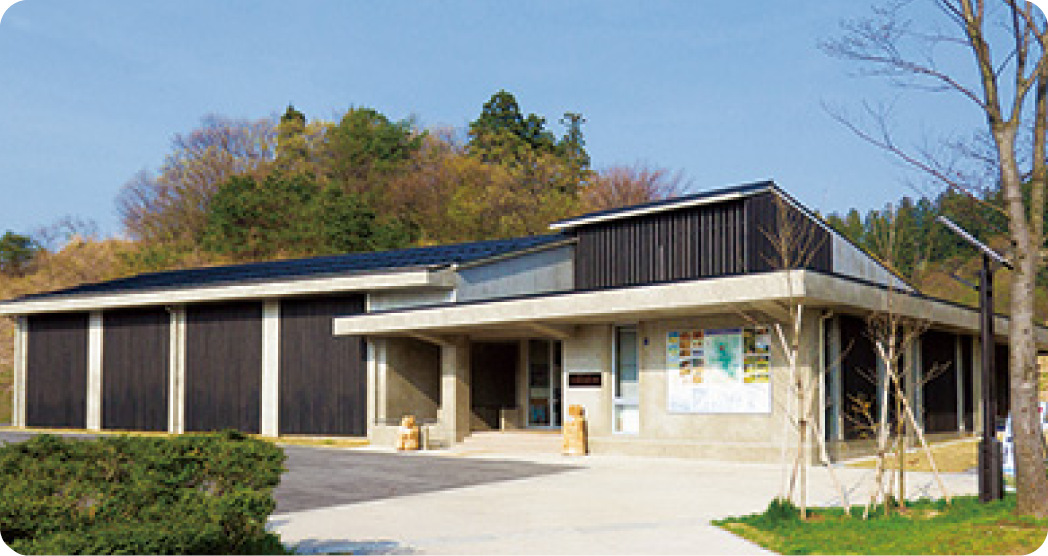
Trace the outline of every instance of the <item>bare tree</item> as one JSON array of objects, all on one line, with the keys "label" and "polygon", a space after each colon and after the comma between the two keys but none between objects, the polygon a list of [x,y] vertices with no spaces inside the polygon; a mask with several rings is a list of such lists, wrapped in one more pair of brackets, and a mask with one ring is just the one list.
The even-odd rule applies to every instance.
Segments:
[{"label": "bare tree", "polygon": [[[1004,201],[999,209],[1006,215],[1014,269],[1010,286],[1010,399],[1016,454],[1017,511],[1042,517],[1048,516],[1048,487],[1037,407],[1038,381],[1034,332],[1034,292],[1036,275],[1044,266],[1046,256],[1044,219],[1048,178],[1048,20],[1032,3],[1018,0],[924,0],[939,10],[947,31],[929,23],[918,29],[908,17],[908,10],[919,3],[898,1],[875,7],[871,16],[842,23],[843,35],[821,45],[829,55],[860,64],[865,74],[886,78],[896,85],[932,92],[949,92],[965,99],[986,121],[984,130],[990,139],[982,151],[990,156],[976,156],[966,161],[972,166],[992,166]],[[872,113],[877,123],[873,129],[858,124],[837,112],[835,117],[867,141],[891,153],[946,186],[968,194],[975,200],[977,184],[968,183],[965,172],[936,158],[930,150],[899,145],[881,113]],[[974,78],[967,82],[962,72],[948,70],[942,56],[958,55],[974,62]]]},{"label": "bare tree", "polygon": [[197,242],[204,225],[207,203],[220,185],[234,175],[261,172],[274,156],[275,131],[271,120],[248,121],[230,119],[210,114],[203,118],[200,126],[187,134],[176,134],[172,141],[172,150],[157,173],[140,171],[124,185],[116,201],[118,211],[128,236],[133,239],[148,242]]},{"label": "bare tree", "polygon": [[684,178],[681,172],[672,172],[663,168],[655,168],[642,164],[637,164],[630,166],[613,166],[600,171],[596,178],[581,191],[583,211],[596,211],[666,199],[681,195],[688,189],[689,183]]}]

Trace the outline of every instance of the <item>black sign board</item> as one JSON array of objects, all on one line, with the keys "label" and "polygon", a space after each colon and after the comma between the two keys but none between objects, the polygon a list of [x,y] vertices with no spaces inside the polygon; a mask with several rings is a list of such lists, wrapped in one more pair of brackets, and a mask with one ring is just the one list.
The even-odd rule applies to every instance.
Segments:
[{"label": "black sign board", "polygon": [[568,387],[588,387],[597,388],[601,387],[601,373],[597,372],[590,373],[568,373]]}]

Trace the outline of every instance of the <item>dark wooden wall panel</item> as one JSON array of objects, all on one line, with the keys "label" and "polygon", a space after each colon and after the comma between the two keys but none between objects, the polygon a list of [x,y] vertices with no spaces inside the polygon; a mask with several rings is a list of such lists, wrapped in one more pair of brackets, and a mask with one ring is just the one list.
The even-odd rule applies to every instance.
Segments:
[{"label": "dark wooden wall panel", "polygon": [[262,356],[262,303],[258,302],[192,305],[187,307],[186,352],[185,431],[206,431],[230,428],[253,433],[260,432],[260,399]]},{"label": "dark wooden wall panel", "polygon": [[962,374],[964,395],[964,422],[965,430],[970,432],[974,431],[974,414],[975,404],[980,402],[974,396],[975,362],[973,358],[973,337],[965,335],[961,337]]},{"label": "dark wooden wall panel", "polygon": [[995,351],[996,391],[997,395],[997,417],[1002,419],[1007,417],[1010,410],[1010,378],[1009,367],[1010,369],[1009,346],[1006,344],[997,344]]},{"label": "dark wooden wall panel", "polygon": [[865,423],[864,419],[855,408],[856,398],[871,403],[871,411],[875,408],[877,397],[877,389],[875,381],[877,376],[877,358],[874,347],[868,336],[866,323],[863,318],[844,314],[840,318],[840,330],[842,357],[841,362],[842,411],[845,415],[843,419],[843,435],[845,440],[852,440],[862,438],[866,432],[858,425]]},{"label": "dark wooden wall panel", "polygon": [[744,273],[745,258],[743,204],[741,200],[666,212],[583,227],[577,230],[578,243],[575,252],[575,286],[581,289],[602,288]]},{"label": "dark wooden wall panel", "polygon": [[103,312],[102,428],[110,429],[162,431],[167,429],[169,391],[170,315],[163,307],[156,308],[110,311]]},{"label": "dark wooden wall panel", "polygon": [[364,313],[364,296],[351,296],[286,299],[281,301],[279,402],[279,428],[281,434],[366,435],[366,377],[364,340],[359,337],[333,335],[333,319],[338,316]]},{"label": "dark wooden wall panel", "polygon": [[26,397],[26,425],[36,427],[61,427],[86,428],[86,401],[89,316],[85,313],[32,315],[28,317],[28,341]]},{"label": "dark wooden wall panel", "polygon": [[[788,204],[779,205],[776,195],[770,192],[756,195],[745,199],[746,267],[748,272],[758,272],[792,268],[806,268],[830,272],[832,268],[832,254],[831,235],[814,220]],[[786,237],[788,247],[787,261],[783,260],[782,247],[775,244],[782,237]],[[784,213],[790,226],[779,226]]]},{"label": "dark wooden wall panel", "polygon": [[922,376],[926,381],[923,390],[923,411],[925,431],[930,433],[958,431],[957,408],[957,393],[956,338],[954,334],[940,331],[927,331],[920,340]]}]

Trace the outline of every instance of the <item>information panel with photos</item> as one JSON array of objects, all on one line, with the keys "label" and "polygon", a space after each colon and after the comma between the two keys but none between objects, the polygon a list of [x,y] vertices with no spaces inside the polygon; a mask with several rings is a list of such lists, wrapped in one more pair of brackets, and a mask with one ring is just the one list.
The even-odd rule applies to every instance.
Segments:
[{"label": "information panel with photos", "polygon": [[672,413],[771,413],[770,359],[771,355],[771,337],[769,327],[757,326],[743,328],[670,330],[667,335],[667,381],[668,389],[667,410]]}]

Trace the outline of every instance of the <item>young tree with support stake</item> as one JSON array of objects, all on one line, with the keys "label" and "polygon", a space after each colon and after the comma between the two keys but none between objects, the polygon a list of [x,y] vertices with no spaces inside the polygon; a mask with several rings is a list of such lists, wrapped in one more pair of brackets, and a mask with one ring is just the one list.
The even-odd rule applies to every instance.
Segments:
[{"label": "young tree with support stake", "polygon": [[[779,499],[792,501],[799,482],[799,504],[801,519],[807,518],[807,472],[810,442],[814,441],[818,446],[822,459],[826,461],[828,473],[839,494],[842,506],[848,507],[847,493],[837,476],[834,465],[830,460],[817,415],[816,377],[800,372],[798,366],[801,349],[801,335],[805,305],[803,299],[794,294],[792,272],[809,267],[814,257],[823,245],[816,226],[778,195],[774,196],[776,217],[774,228],[760,230],[771,247],[772,256],[766,262],[770,267],[784,271],[787,289],[787,299],[784,307],[777,305],[768,309],[780,317],[772,326],[778,344],[786,359],[786,391],[785,402],[781,404],[783,415],[781,453],[782,482]],[[797,442],[792,463],[788,459],[789,445],[788,430],[797,430]],[[757,321],[744,313],[743,316],[756,325]]]},{"label": "young tree with support stake", "polygon": [[[908,149],[898,144],[883,112],[868,110],[876,123],[872,131],[837,112],[833,116],[865,140],[889,152],[988,209],[1001,211],[1006,217],[1014,268],[1010,289],[1010,398],[1015,448],[1017,511],[1041,517],[1048,516],[1048,487],[1037,407],[1038,379],[1034,333],[1034,293],[1036,274],[1044,268],[1047,252],[1044,220],[1048,171],[1048,20],[1032,3],[1019,0],[925,0],[938,9],[952,31],[945,31],[932,24],[917,29],[905,12],[915,3],[895,1],[875,8],[872,16],[843,23],[843,36],[823,43],[823,48],[832,56],[859,63],[866,74],[890,79],[892,83],[932,92],[951,92],[968,100],[985,119],[986,156],[971,156],[969,170],[941,160],[927,149]],[[937,57],[952,49],[960,49],[961,55],[974,63],[975,77],[969,84],[960,73],[948,71]],[[976,192],[998,186],[1002,192],[1003,208],[981,201]],[[990,163],[995,183],[987,184],[977,170]],[[963,148],[961,154],[972,154],[977,149]]]}]

